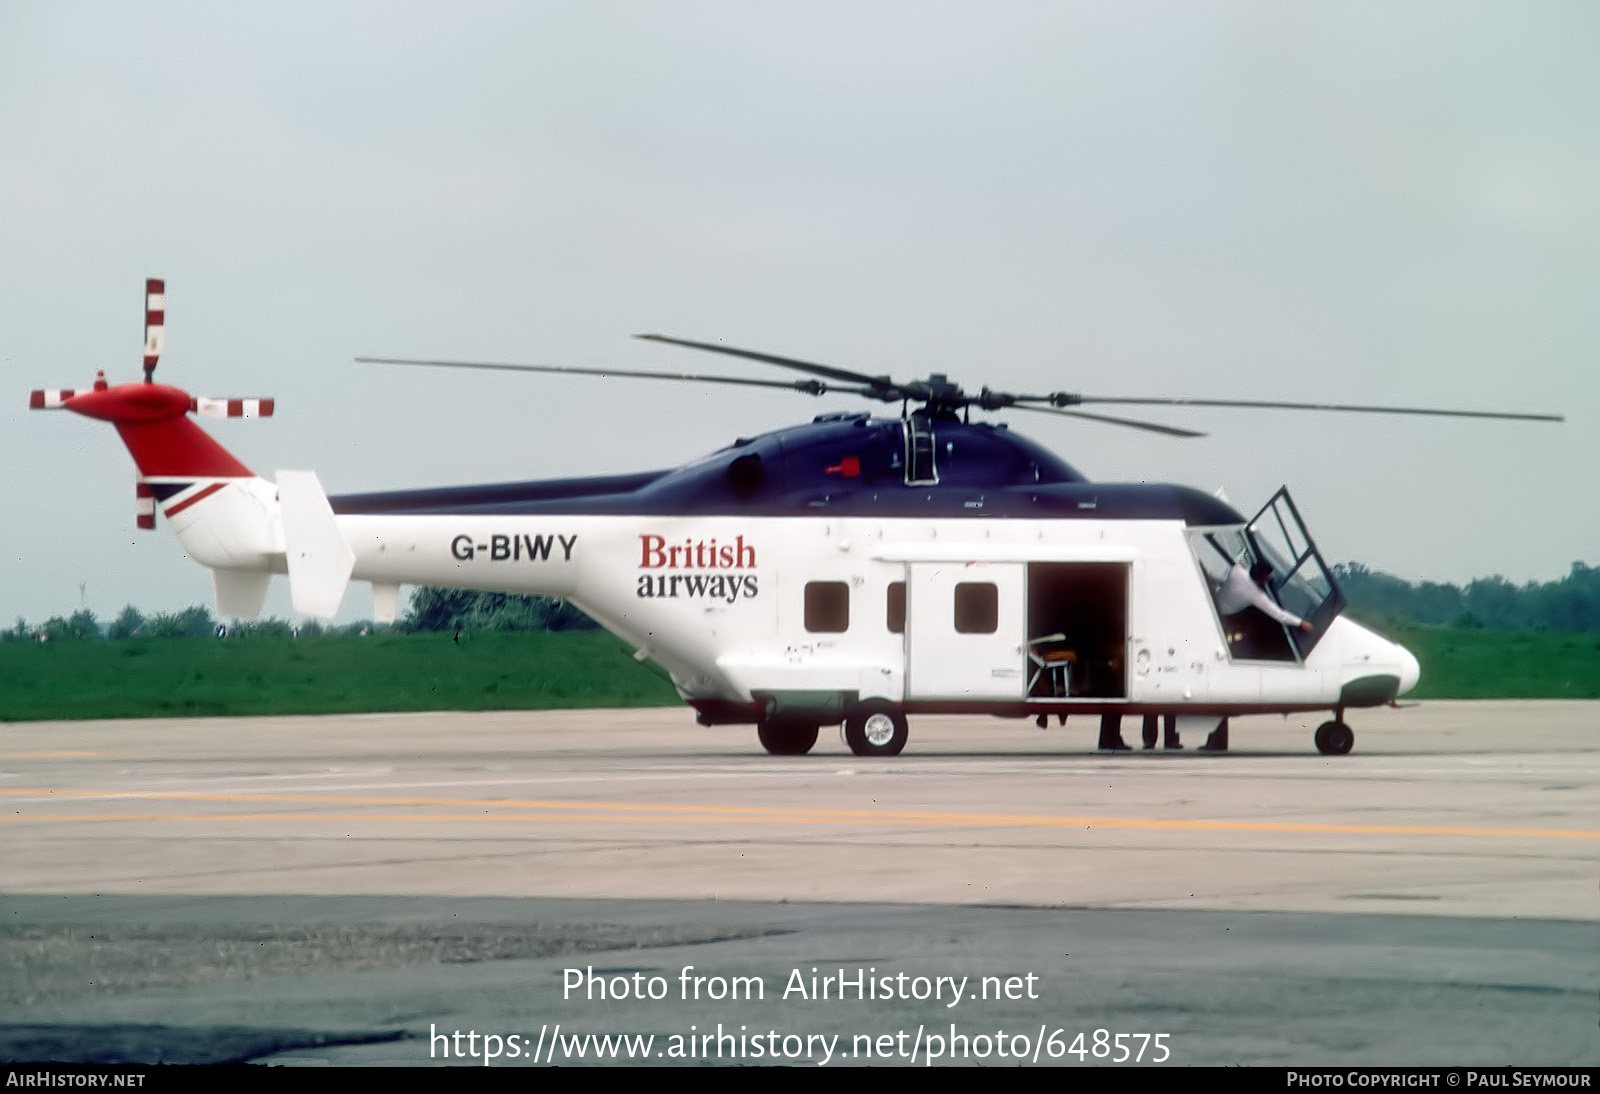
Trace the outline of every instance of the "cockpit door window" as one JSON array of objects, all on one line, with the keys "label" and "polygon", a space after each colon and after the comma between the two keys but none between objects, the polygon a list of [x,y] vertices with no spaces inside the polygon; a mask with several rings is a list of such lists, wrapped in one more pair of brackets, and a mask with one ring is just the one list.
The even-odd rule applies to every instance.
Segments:
[{"label": "cockpit door window", "polygon": [[1284,487],[1245,525],[1195,530],[1190,533],[1192,549],[1215,599],[1236,565],[1248,573],[1257,562],[1266,562],[1273,570],[1264,592],[1279,607],[1311,624],[1311,631],[1286,626],[1253,607],[1224,616],[1218,604],[1219,617],[1232,657],[1241,660],[1300,661],[1310,654],[1346,602],[1305,527],[1288,492]]},{"label": "cockpit door window", "polygon": [[1287,489],[1283,486],[1245,527],[1255,558],[1268,562],[1274,571],[1269,584],[1269,592],[1281,606],[1311,623],[1313,628],[1309,633],[1297,628],[1289,628],[1288,635],[1302,659],[1309,654],[1345,605],[1345,599],[1309,534]]}]

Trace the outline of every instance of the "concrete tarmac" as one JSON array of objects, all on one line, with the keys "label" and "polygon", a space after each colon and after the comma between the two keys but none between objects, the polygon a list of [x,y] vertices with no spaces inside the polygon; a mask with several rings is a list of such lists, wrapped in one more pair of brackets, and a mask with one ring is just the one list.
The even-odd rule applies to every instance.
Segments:
[{"label": "concrete tarmac", "polygon": [[[934,1028],[950,1044],[933,1062],[1037,1063],[1111,1063],[1118,1034],[1166,1034],[1167,1063],[1386,1064],[1600,1064],[1596,852],[1600,845],[1600,702],[1441,703],[1352,714],[1356,752],[1325,758],[1310,743],[1317,717],[1236,719],[1231,753],[1096,753],[1093,718],[1040,732],[1030,721],[918,717],[902,757],[870,761],[851,756],[829,729],[809,757],[767,757],[747,727],[698,728],[684,709],[14,724],[0,728],[0,971],[0,1056],[12,1059],[220,1059],[361,1063],[457,1063],[469,1029],[502,1037],[500,1066],[528,1066],[537,1038],[623,1031],[672,1038],[685,1059],[706,1062],[689,1036],[743,1025],[747,1042],[719,1041],[722,1062],[774,1062],[747,1039],[759,1030],[780,1062],[817,1064],[834,1034],[829,1063],[928,1062]],[[569,969],[592,969],[605,981],[660,978],[662,999],[562,998]],[[847,998],[810,999],[811,967],[845,981]],[[761,999],[711,998],[717,977],[761,985]],[[886,977],[894,997],[855,999],[850,984]],[[662,1039],[651,1062],[677,1060]],[[430,1036],[461,1029],[461,1047]]]}]

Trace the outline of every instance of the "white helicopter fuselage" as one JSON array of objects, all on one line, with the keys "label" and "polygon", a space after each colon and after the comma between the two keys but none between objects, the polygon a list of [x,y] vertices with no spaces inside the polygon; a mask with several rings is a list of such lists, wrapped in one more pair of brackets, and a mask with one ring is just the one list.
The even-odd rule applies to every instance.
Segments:
[{"label": "white helicopter fuselage", "polygon": [[[1374,678],[1392,678],[1388,699],[1416,684],[1419,666],[1410,652],[1343,617],[1334,618],[1308,656],[1242,657],[1231,645],[1196,545],[1207,530],[1176,520],[703,516],[334,514],[310,473],[280,473],[278,490],[263,479],[219,480],[223,488],[170,518],[188,553],[219,572],[219,601],[229,581],[265,583],[269,573],[289,571],[297,606],[332,615],[350,580],[372,582],[380,615],[392,613],[400,585],[432,585],[564,597],[668,672],[681,695],[712,721],[754,721],[773,711],[836,720],[852,703],[877,698],[914,710],[1010,714],[1105,710],[1237,713],[1366,705],[1350,689]],[[1039,652],[1075,644],[1069,660],[1047,661]]]},{"label": "white helicopter fuselage", "polygon": [[[563,518],[346,516],[337,521],[355,556],[353,577],[383,584],[415,583],[564,597],[668,671],[684,698],[748,702],[759,692],[836,692],[903,703],[1001,706],[1028,701],[1030,673],[1027,589],[1030,566],[1107,565],[1126,569],[1124,664],[1130,668],[1122,695],[1033,697],[1034,703],[1125,703],[1182,706],[1333,705],[1346,684],[1376,674],[1394,674],[1404,692],[1417,682],[1418,664],[1409,652],[1341,616],[1303,663],[1235,660],[1182,523],[1162,521],[584,517]],[[995,628],[957,630],[954,593],[963,584],[994,586]],[[806,590],[819,584],[846,586],[845,616],[816,631],[807,627]],[[890,589],[904,583],[904,624],[889,619]]]},{"label": "white helicopter fuselage", "polygon": [[[328,497],[312,471],[279,471],[275,483],[253,474],[187,417],[210,403],[157,383],[108,386],[101,379],[90,392],[36,393],[33,402],[113,422],[139,467],[140,526],[151,527],[159,509],[191,556],[214,571],[220,613],[254,618],[274,573],[287,573],[296,611],[330,617],[339,612],[351,580],[371,582],[378,621],[396,617],[401,585],[433,585],[564,597],[662,668],[704,724],[755,724],[772,752],[805,752],[821,724],[843,723],[852,748],[866,755],[893,755],[906,741],[905,713],[940,711],[1038,717],[1096,712],[1224,719],[1235,714],[1362,707],[1391,701],[1418,681],[1418,662],[1405,650],[1341,616],[1342,598],[1285,490],[1248,522],[1226,503],[1182,486],[1090,483],[1049,452],[1001,427],[944,417],[824,415],[808,425],[744,440],[669,472]],[[1219,592],[1241,567],[1263,566],[1279,575],[1251,607],[1223,609]],[[1318,748],[1347,752],[1352,738],[1341,720],[1319,729]]]},{"label": "white helicopter fuselage", "polygon": [[375,620],[394,621],[405,584],[563,597],[662,667],[703,724],[753,724],[769,752],[805,753],[823,724],[842,723],[846,741],[858,755],[894,755],[906,744],[906,712],[941,711],[1036,717],[1100,712],[1102,748],[1122,748],[1116,717],[1142,713],[1147,748],[1163,718],[1170,748],[1185,718],[1215,725],[1206,747],[1225,750],[1230,715],[1332,709],[1314,739],[1323,753],[1348,753],[1353,740],[1343,710],[1391,702],[1418,683],[1419,663],[1406,649],[1343,617],[1344,598],[1285,487],[1248,520],[1224,500],[1172,483],[1092,483],[1051,451],[973,413],[1020,409],[1176,437],[1204,436],[1188,428],[1102,412],[1101,406],[1179,405],[1560,421],[1555,415],[1390,406],[966,390],[941,372],[908,382],[791,357],[650,333],[639,338],[805,373],[792,380],[566,366],[362,357],[374,363],[623,377],[852,395],[902,408],[899,420],[842,412],[734,443],[675,469],[606,476],[408,490],[329,498],[312,471],[279,471],[275,483],[254,474],[189,417],[270,417],[275,400],[197,398],[153,379],[165,339],[165,282],[145,280],[144,382],[32,391],[28,405],[111,422],[138,466],[137,525],[150,529],[161,512],[191,556],[213,570],[220,614],[251,619],[260,612],[273,574],[287,573],[296,611],[330,618],[340,610],[352,579],[372,583]]}]

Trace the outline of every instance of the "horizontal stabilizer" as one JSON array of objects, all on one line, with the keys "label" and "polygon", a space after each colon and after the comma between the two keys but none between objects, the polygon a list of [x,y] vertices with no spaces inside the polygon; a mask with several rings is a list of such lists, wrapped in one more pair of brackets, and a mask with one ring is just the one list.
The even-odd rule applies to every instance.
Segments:
[{"label": "horizontal stabilizer", "polygon": [[354,566],[354,555],[340,534],[335,516],[314,471],[278,471],[277,480],[293,606],[297,612],[331,618],[339,609]]},{"label": "horizontal stabilizer", "polygon": [[29,409],[64,409],[66,401],[72,398],[77,392],[73,389],[34,389],[30,394]]},{"label": "horizontal stabilizer", "polygon": [[218,615],[223,618],[254,619],[260,614],[271,579],[271,573],[260,571],[213,569]]}]

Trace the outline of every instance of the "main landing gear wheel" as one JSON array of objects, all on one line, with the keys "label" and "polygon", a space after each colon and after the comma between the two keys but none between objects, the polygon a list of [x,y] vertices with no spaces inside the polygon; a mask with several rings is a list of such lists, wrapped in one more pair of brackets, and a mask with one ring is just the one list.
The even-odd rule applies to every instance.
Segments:
[{"label": "main landing gear wheel", "polygon": [[767,752],[774,755],[802,755],[808,753],[817,741],[819,733],[819,725],[784,721],[763,721],[758,724],[758,738]]},{"label": "main landing gear wheel", "polygon": [[869,700],[850,709],[844,724],[844,738],[852,752],[859,756],[891,756],[899,754],[904,748],[908,738],[908,723],[898,706],[885,700]]},{"label": "main landing gear wheel", "polygon": [[1326,755],[1346,755],[1353,749],[1354,735],[1350,727],[1341,721],[1324,722],[1315,732],[1314,741],[1319,752]]}]

